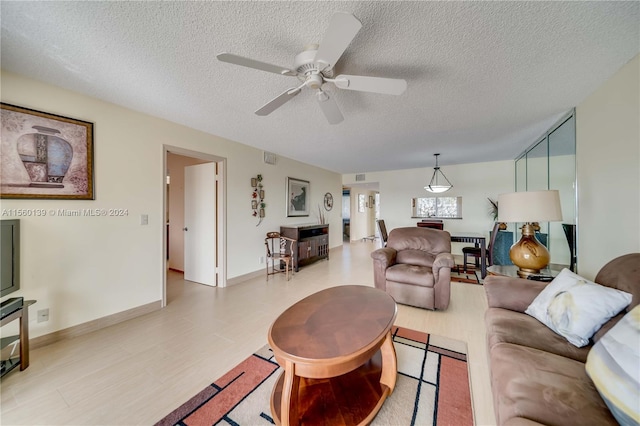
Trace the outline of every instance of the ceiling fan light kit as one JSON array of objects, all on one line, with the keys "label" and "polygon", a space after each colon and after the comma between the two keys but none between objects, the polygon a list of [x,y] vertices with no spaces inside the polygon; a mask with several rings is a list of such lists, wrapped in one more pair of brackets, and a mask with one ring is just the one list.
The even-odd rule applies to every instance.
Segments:
[{"label": "ceiling fan light kit", "polygon": [[258,115],[263,116],[268,115],[300,93],[305,86],[316,91],[316,98],[323,113],[330,124],[337,124],[344,120],[343,116],[334,99],[322,87],[327,83],[332,83],[336,88],[350,90],[383,94],[400,95],[407,89],[406,80],[376,77],[349,75],[339,75],[334,78],[334,67],[362,26],[361,22],[350,13],[338,12],[332,16],[331,21],[321,43],[307,45],[305,50],[295,56],[293,69],[279,66],[225,52],[216,56],[220,61],[287,76],[295,76],[303,83],[297,87],[290,88],[254,112]]},{"label": "ceiling fan light kit", "polygon": [[[453,187],[453,186],[440,169],[438,165],[438,156],[441,154],[433,154],[436,158],[436,165],[434,168],[434,172],[430,181],[429,185],[424,187],[425,190],[432,193],[442,193],[447,191]],[[438,177],[441,176],[441,178]]]}]

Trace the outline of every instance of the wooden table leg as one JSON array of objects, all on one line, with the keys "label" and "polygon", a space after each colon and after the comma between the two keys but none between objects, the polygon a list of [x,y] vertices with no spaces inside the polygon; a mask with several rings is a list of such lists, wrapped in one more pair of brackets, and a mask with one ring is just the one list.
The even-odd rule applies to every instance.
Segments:
[{"label": "wooden table leg", "polygon": [[290,361],[285,361],[284,370],[284,381],[282,390],[281,407],[281,424],[285,426],[295,426],[299,425],[298,400],[300,378],[295,373],[295,365]]},{"label": "wooden table leg", "polygon": [[382,367],[380,383],[387,386],[390,390],[390,394],[394,391],[397,378],[397,359],[392,336],[391,331],[389,331],[386,336],[384,341],[380,349],[382,357]]},{"label": "wooden table leg", "polygon": [[29,330],[28,309],[29,305],[25,304],[22,308],[22,314],[19,321],[20,331],[20,370],[26,369],[29,365]]}]

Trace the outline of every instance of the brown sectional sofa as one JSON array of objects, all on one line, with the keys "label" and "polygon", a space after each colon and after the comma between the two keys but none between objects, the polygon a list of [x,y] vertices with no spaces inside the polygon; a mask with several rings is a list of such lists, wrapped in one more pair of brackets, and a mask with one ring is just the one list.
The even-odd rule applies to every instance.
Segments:
[{"label": "brown sectional sofa", "polygon": [[499,425],[618,425],[585,371],[585,362],[591,346],[622,318],[624,314],[640,303],[640,252],[616,258],[603,267],[594,279],[596,283],[621,290],[632,294],[632,302],[626,309],[603,325],[593,337],[589,345],[581,348],[576,347],[535,319],[523,312],[548,283],[507,277],[488,276],[484,282],[489,307],[485,316],[495,414]]}]

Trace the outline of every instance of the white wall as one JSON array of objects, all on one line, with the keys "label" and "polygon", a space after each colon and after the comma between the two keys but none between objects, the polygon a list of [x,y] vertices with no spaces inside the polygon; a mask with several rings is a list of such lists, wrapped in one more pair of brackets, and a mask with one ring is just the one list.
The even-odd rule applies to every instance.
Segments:
[{"label": "white wall", "polygon": [[576,107],[577,172],[578,183],[578,267],[581,275],[592,279],[603,265],[614,258],[623,254],[640,251],[640,56],[636,56],[607,82]]},{"label": "white wall", "polygon": [[[446,166],[441,166],[441,169],[453,185],[452,189],[442,195],[449,196],[462,196],[463,219],[444,219],[445,230],[483,233],[488,237],[494,223],[489,213],[489,198],[496,200],[499,194],[514,191],[514,160]],[[416,169],[365,173],[367,183],[378,183],[380,196],[380,219],[384,219],[388,232],[397,227],[415,226],[419,219],[411,218],[411,199],[415,197],[428,197],[433,195],[424,190],[433,173],[433,166]],[[355,183],[355,174],[343,175],[343,185],[348,186]],[[455,254],[461,254],[461,248],[468,244],[454,243],[452,250]]]},{"label": "white wall", "polygon": [[[317,205],[322,205],[324,193],[331,192],[336,202],[334,209],[325,214],[331,226],[330,247],[341,246],[341,175],[279,156],[276,166],[264,164],[260,150],[46,84],[2,71],[0,83],[3,102],[87,121],[94,123],[95,157],[95,200],[2,200],[2,209],[47,209],[120,208],[129,210],[126,217],[28,217],[22,219],[21,290],[7,297],[21,296],[39,301],[31,309],[31,335],[35,337],[161,300],[163,273],[163,235],[166,230],[163,221],[163,200],[166,190],[163,166],[164,144],[226,158],[227,228],[227,278],[236,278],[263,269],[257,260],[264,255],[264,236],[267,231],[276,230],[283,224],[316,222]],[[287,218],[285,211],[285,182],[287,176],[309,180],[312,215],[307,218]],[[250,178],[259,173],[263,174],[266,194],[266,218],[258,228],[252,215]],[[50,321],[36,324],[35,310],[50,308]],[[149,226],[140,225],[140,214],[149,214]]]}]

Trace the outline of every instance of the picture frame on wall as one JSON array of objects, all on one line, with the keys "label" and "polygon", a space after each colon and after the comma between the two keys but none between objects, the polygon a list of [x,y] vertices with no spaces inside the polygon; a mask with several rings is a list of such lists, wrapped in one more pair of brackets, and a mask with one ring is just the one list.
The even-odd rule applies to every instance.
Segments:
[{"label": "picture frame on wall", "polygon": [[301,216],[299,217],[309,216],[310,208],[310,185],[309,181],[288,177],[286,182],[287,206],[287,216],[292,217]]},{"label": "picture frame on wall", "polygon": [[94,200],[93,123],[76,119],[34,110],[0,102],[0,179],[0,198]]}]

